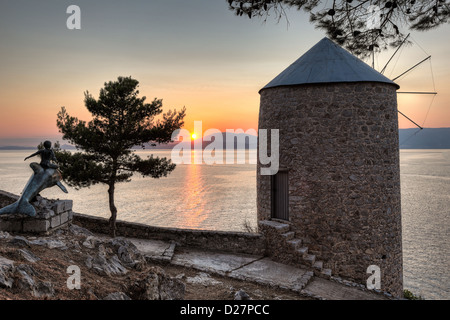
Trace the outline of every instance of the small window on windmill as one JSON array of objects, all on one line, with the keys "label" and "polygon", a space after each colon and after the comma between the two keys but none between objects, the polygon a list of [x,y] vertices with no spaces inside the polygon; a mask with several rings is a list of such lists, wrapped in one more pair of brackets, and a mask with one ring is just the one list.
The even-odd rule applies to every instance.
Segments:
[{"label": "small window on windmill", "polygon": [[272,218],[280,219],[289,221],[289,195],[288,174],[288,170],[284,170],[279,170],[277,174],[273,175],[271,178],[271,188]]}]

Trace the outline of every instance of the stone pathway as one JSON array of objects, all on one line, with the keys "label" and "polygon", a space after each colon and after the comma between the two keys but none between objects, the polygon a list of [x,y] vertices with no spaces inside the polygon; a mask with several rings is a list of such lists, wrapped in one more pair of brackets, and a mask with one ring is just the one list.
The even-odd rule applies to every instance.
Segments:
[{"label": "stone pathway", "polygon": [[389,299],[389,297],[355,286],[321,278],[314,276],[314,271],[279,263],[264,257],[242,254],[221,253],[189,248],[180,248],[175,251],[175,243],[153,240],[135,239],[129,238],[149,261],[156,261],[170,263],[174,265],[192,268],[204,272],[267,285],[279,287],[297,292],[301,295],[326,300],[380,300]]}]

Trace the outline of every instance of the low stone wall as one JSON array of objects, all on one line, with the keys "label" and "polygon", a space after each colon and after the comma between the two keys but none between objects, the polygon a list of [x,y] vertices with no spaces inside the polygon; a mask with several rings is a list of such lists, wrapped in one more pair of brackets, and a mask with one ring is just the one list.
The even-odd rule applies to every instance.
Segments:
[{"label": "low stone wall", "polygon": [[[261,255],[265,255],[265,242],[262,235],[257,233],[232,232],[222,231],[212,231],[185,229],[158,227],[117,220],[116,225],[116,235],[118,236],[167,241],[175,241],[179,246],[236,253],[243,253]],[[77,213],[73,213],[73,222],[93,232],[107,234],[109,233],[109,224],[108,219]]]},{"label": "low stone wall", "polygon": [[[263,235],[258,233],[197,230],[159,227],[117,220],[116,226],[116,235],[118,236],[167,241],[174,241],[180,246],[236,253],[244,253],[258,255],[265,255],[265,243]],[[12,232],[18,232],[47,233],[70,223],[75,223],[96,233],[109,234],[109,219],[72,212],[73,200],[52,200],[39,197],[37,201],[33,204],[37,210],[37,217],[31,217],[20,215],[0,215],[0,230]],[[0,190],[0,207],[10,204],[18,200],[19,196]]]},{"label": "low stone wall", "polygon": [[[49,233],[70,223],[72,219],[72,213],[73,200],[51,200],[36,196],[37,200],[31,204],[35,207],[37,213],[35,217],[33,217],[21,214],[10,214],[0,215],[0,231],[26,233]],[[19,196],[0,190],[0,198],[3,199],[2,202],[13,203],[19,199]]]}]

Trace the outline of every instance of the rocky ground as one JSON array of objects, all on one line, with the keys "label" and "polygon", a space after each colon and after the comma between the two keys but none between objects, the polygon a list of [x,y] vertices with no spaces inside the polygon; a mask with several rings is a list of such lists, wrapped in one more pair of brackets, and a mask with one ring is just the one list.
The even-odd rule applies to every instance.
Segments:
[{"label": "rocky ground", "polygon": [[[15,235],[0,231],[0,299],[21,300],[25,299],[78,300],[116,299],[155,300],[187,299],[198,300],[225,300],[244,299],[267,300],[304,300],[305,298],[294,292],[205,273],[192,269],[167,264],[165,265],[147,261],[131,241],[124,238],[111,238],[94,235],[90,231],[76,225],[72,225],[67,228],[58,230],[49,236]],[[68,289],[68,278],[70,287],[76,284],[75,278],[77,266],[80,274],[80,288]]]}]

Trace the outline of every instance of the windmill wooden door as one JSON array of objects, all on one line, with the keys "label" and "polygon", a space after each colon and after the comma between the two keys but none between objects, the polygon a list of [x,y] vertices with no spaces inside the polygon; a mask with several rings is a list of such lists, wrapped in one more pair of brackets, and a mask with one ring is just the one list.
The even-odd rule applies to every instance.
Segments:
[{"label": "windmill wooden door", "polygon": [[283,170],[272,176],[271,186],[272,192],[271,193],[272,218],[274,218],[289,221],[289,195],[288,174],[288,170]]}]

